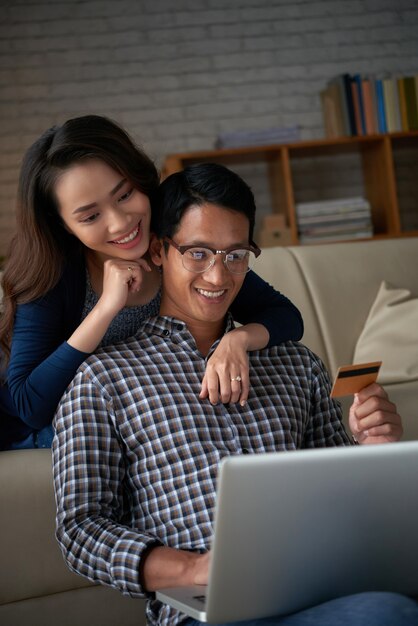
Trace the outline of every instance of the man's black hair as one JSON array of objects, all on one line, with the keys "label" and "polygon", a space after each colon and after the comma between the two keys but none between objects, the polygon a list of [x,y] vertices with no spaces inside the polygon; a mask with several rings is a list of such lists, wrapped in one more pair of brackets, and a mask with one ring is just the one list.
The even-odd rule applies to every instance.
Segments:
[{"label": "man's black hair", "polygon": [[249,240],[252,241],[255,219],[255,213],[256,207],[253,193],[248,185],[239,175],[222,165],[215,163],[199,163],[187,167],[183,170],[173,174],[166,178],[152,197],[152,217],[151,230],[160,238],[174,236],[179,226],[185,211],[192,206],[200,206],[207,203],[218,205],[245,215],[249,221]]}]

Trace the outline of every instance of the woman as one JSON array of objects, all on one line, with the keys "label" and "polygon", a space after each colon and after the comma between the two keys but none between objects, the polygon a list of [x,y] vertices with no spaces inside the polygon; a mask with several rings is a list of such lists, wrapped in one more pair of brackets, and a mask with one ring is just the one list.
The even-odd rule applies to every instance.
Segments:
[{"label": "woman", "polygon": [[[159,176],[154,164],[133,142],[126,132],[112,121],[100,116],[89,115],[69,120],[61,126],[50,128],[29,148],[23,160],[18,187],[17,232],[11,244],[3,276],[4,308],[0,323],[0,343],[4,356],[5,383],[0,392],[1,412],[0,449],[50,446],[52,438],[51,422],[58,402],[82,361],[99,346],[122,340],[135,333],[145,318],[158,314],[160,294],[160,275],[148,257],[152,197],[159,184]],[[249,389],[247,351],[290,339],[299,340],[304,331],[300,311],[289,301],[250,271],[234,304],[233,314],[244,326],[226,334],[209,361],[202,385],[201,398],[209,397],[211,402],[245,402]],[[240,374],[240,385],[230,380]]]}]

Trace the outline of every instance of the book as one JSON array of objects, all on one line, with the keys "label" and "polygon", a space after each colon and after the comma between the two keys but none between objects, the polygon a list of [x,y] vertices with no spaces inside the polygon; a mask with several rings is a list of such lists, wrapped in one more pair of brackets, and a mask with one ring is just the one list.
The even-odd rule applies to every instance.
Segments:
[{"label": "book", "polygon": [[318,241],[324,239],[330,240],[340,238],[357,238],[361,232],[363,236],[371,236],[373,232],[370,203],[364,197],[356,197],[310,202],[297,203],[295,207],[296,211],[300,241]]},{"label": "book", "polygon": [[321,101],[324,120],[325,133],[327,137],[355,136],[370,135],[380,133],[391,133],[414,130],[418,130],[418,75],[403,77],[385,75],[378,78],[356,74],[343,73],[328,81],[327,86],[321,93]]},{"label": "book", "polygon": [[326,88],[320,92],[321,103],[323,115],[325,132],[326,136],[332,138],[336,137],[349,136],[352,134],[349,113],[346,98],[344,81],[342,76],[338,76],[327,83]]},{"label": "book", "polygon": [[352,81],[350,73],[344,73],[342,76],[342,82],[344,86],[345,99],[347,107],[349,122],[350,134],[355,137],[356,134],[356,125],[353,99],[352,95],[351,82]]},{"label": "book", "polygon": [[399,94],[397,87],[397,78],[393,76],[391,80],[392,82],[392,87],[394,103],[395,107],[396,125],[396,131],[402,131],[402,122],[400,109]]},{"label": "book", "polygon": [[332,97],[328,89],[320,91],[320,98],[324,124],[325,136],[329,138],[334,138],[339,136],[337,114],[335,106],[335,102]]},{"label": "book", "polygon": [[407,112],[405,94],[404,86],[404,82],[403,78],[397,78],[398,95],[399,105],[400,110],[401,122],[401,127],[403,131],[409,131]]},{"label": "book", "polygon": [[349,134],[348,116],[345,118],[345,103],[344,94],[341,88],[339,83],[336,81],[332,81],[328,86],[328,91],[331,98],[334,104],[336,121],[337,127],[337,136],[344,136]]},{"label": "book", "polygon": [[418,75],[415,75],[414,78],[415,82],[416,94],[417,114],[418,117]]},{"label": "book", "polygon": [[366,127],[364,107],[363,101],[362,84],[361,74],[354,74],[353,79],[357,85],[358,99],[360,115],[362,134],[365,135],[366,133]]},{"label": "book", "polygon": [[227,148],[253,146],[275,144],[296,142],[300,140],[300,129],[297,125],[289,127],[278,127],[255,130],[240,130],[221,133],[217,138],[215,148]]},{"label": "book", "polygon": [[363,232],[371,228],[371,220],[354,223],[349,223],[342,225],[338,226],[334,224],[324,224],[320,226],[309,228],[301,229],[299,232],[300,235],[307,236],[322,236],[334,234],[341,234],[349,232],[352,233],[359,232]]},{"label": "book", "polygon": [[370,135],[378,132],[377,122],[377,118],[376,118],[372,92],[373,90],[372,84],[369,78],[365,78],[362,82],[363,105],[365,118],[366,134]]},{"label": "book", "polygon": [[341,112],[341,116],[343,129],[343,134],[346,136],[352,136],[352,123],[351,125],[349,106],[346,95],[346,88],[344,75],[340,75],[328,83],[332,86],[337,84],[338,91],[336,92],[336,96],[339,106]]},{"label": "book", "polygon": [[418,121],[417,98],[415,84],[415,79],[413,75],[409,77],[404,77],[404,88],[406,105],[408,125],[408,130],[418,130]]},{"label": "book", "polygon": [[341,233],[330,233],[322,235],[316,235],[312,236],[308,235],[300,235],[300,243],[312,243],[340,241],[355,239],[369,238],[373,237],[373,230],[370,228],[362,231],[358,231]]},{"label": "book", "polygon": [[356,134],[360,136],[364,134],[363,132],[361,116],[360,107],[360,98],[357,81],[352,80],[351,85],[354,113],[355,118]]},{"label": "book", "polygon": [[370,204],[366,199],[360,196],[352,197],[308,202],[296,203],[295,208],[298,216],[305,215],[329,214],[332,213],[345,212],[349,210],[361,210],[363,209],[370,210]]},{"label": "book", "polygon": [[383,91],[383,85],[381,79],[376,79],[376,84],[375,82],[377,104],[378,116],[378,126],[379,132],[383,133],[387,133],[386,116],[385,105]]},{"label": "book", "polygon": [[317,215],[302,217],[298,217],[298,223],[300,227],[311,227],[317,224],[335,224],[347,222],[366,222],[370,220],[370,211],[364,210],[359,211],[354,211],[345,213],[341,213],[326,215]]},{"label": "book", "polygon": [[376,88],[376,79],[374,78],[370,78],[371,92],[372,97],[373,113],[375,121],[376,129],[376,133],[380,132],[379,128],[378,113],[378,106]]},{"label": "book", "polygon": [[382,80],[384,101],[385,105],[387,132],[396,132],[401,130],[401,122],[399,104],[397,85],[394,78],[386,78]]}]

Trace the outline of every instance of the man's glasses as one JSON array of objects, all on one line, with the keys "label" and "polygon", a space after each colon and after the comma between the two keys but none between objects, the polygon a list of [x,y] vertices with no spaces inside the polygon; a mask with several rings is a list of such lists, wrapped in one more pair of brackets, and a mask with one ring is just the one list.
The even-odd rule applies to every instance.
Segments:
[{"label": "man's glasses", "polygon": [[207,247],[189,245],[185,246],[181,246],[166,236],[163,240],[179,251],[182,256],[182,263],[184,268],[190,272],[199,273],[203,273],[209,270],[214,265],[217,254],[221,254],[223,258],[223,262],[227,269],[233,274],[246,274],[252,267],[256,258],[260,255],[261,251],[256,245],[244,246],[238,248],[232,247],[225,250],[218,250]]}]

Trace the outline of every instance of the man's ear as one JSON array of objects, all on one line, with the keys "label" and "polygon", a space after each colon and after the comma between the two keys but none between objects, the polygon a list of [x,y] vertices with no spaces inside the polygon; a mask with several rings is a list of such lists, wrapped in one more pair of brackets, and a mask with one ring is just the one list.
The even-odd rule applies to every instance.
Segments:
[{"label": "man's ear", "polygon": [[158,238],[153,232],[150,237],[149,252],[151,259],[155,265],[161,267],[162,265],[162,255],[164,252],[164,245],[162,240]]}]

